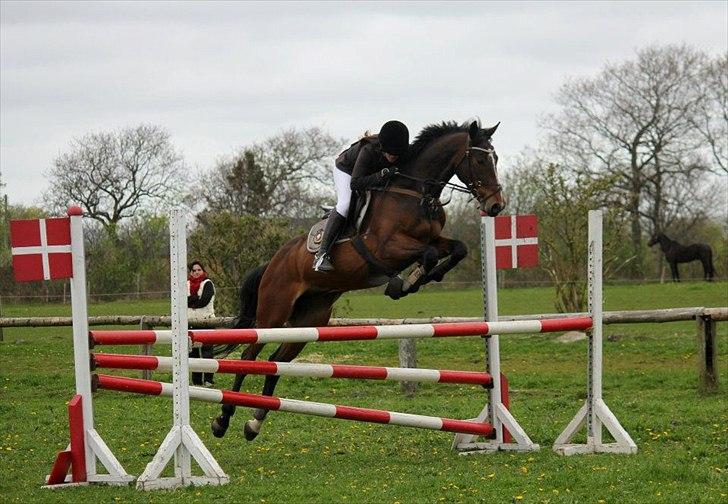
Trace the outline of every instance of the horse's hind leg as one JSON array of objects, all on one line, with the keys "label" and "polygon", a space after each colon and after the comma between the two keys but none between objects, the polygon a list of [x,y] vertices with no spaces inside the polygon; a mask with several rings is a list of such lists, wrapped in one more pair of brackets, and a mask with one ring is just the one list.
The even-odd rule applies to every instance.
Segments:
[{"label": "horse's hind leg", "polygon": [[[224,436],[229,426],[230,418],[235,412],[236,406],[231,404],[223,404],[221,415],[212,421],[211,425],[211,429],[214,436],[220,438]],[[265,344],[250,344],[242,353],[241,360],[255,360],[263,348]],[[240,390],[246,374],[236,374],[231,390],[236,391]]]},{"label": "horse's hind leg", "polygon": [[[339,293],[326,293],[328,294],[305,295],[298,299],[295,306],[295,310],[290,319],[290,326],[295,327],[317,327],[327,325],[330,318],[333,305],[340,295]],[[284,343],[272,354],[269,361],[289,362],[299,355],[307,343]],[[269,411],[265,409],[254,409],[253,414],[253,419],[247,422],[244,429],[246,440],[253,440],[260,432],[262,424]],[[267,375],[264,382],[263,395],[272,396],[280,376]]]},{"label": "horse's hind leg", "polygon": [[[269,361],[288,362],[292,361],[303,349],[306,343],[284,343],[270,356]],[[251,441],[256,438],[267,415],[269,410],[258,408],[253,410],[253,419],[247,421],[244,427],[244,433],[246,440]],[[266,375],[262,395],[272,396],[280,376],[276,375]]]},{"label": "horse's hind leg", "polygon": [[704,280],[709,282],[713,280],[714,275],[714,271],[712,263],[712,254],[709,253],[702,256],[701,259],[704,271]]}]

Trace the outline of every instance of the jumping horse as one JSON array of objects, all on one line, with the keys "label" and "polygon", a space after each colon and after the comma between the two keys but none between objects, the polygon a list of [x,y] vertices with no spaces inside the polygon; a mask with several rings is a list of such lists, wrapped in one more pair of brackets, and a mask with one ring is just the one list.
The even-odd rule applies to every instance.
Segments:
[{"label": "jumping horse", "polygon": [[704,280],[711,281],[715,274],[712,258],[712,249],[708,244],[698,243],[687,245],[682,245],[676,241],[672,240],[662,233],[658,233],[651,238],[647,245],[652,246],[659,243],[661,249],[670,267],[673,281],[680,282],[678,264],[697,260],[701,261],[704,272]]},{"label": "jumping horse", "polygon": [[[236,328],[311,327],[328,325],[334,302],[345,292],[389,283],[386,292],[395,299],[431,281],[438,281],[468,254],[466,244],[441,235],[446,216],[439,198],[446,185],[469,193],[477,200],[480,210],[494,217],[506,207],[496,172],[498,158],[490,139],[499,125],[483,129],[477,121],[463,126],[448,122],[425,127],[411,145],[407,160],[384,189],[372,192],[368,210],[356,236],[352,240],[337,244],[331,252],[336,271],[330,273],[316,272],[312,268],[313,254],[307,250],[305,234],[293,239],[281,247],[268,263],[247,273],[240,291],[240,312],[235,324]],[[289,362],[299,355],[306,343],[282,343],[268,360]],[[213,420],[211,427],[214,436],[223,437],[235,410],[235,405],[223,405],[221,415]],[[256,409],[244,428],[245,439],[252,440],[258,435],[268,410]],[[396,274],[419,262],[419,278],[408,285]],[[243,350],[241,359],[255,360],[265,344],[250,344]],[[279,377],[270,375],[265,378],[262,394],[272,396]],[[245,375],[240,374],[235,377],[232,389],[239,392]],[[455,174],[465,187],[448,182]]]}]

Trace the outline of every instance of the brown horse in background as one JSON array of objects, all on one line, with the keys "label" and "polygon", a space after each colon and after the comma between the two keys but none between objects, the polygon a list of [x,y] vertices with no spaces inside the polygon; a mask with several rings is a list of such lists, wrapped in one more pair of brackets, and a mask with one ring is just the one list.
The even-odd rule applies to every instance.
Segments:
[{"label": "brown horse in background", "polygon": [[648,243],[649,247],[658,243],[670,267],[673,281],[680,282],[678,264],[697,260],[701,261],[704,271],[704,280],[709,281],[713,279],[715,272],[712,260],[712,249],[708,244],[700,243],[687,245],[683,245],[661,233],[653,236]]},{"label": "brown horse in background", "polygon": [[[306,327],[327,326],[334,303],[345,292],[389,283],[387,293],[395,299],[414,291],[430,281],[441,281],[444,275],[468,254],[464,243],[441,236],[446,217],[438,197],[454,175],[466,186],[459,188],[475,197],[481,210],[493,217],[506,207],[496,172],[497,156],[490,140],[499,125],[483,130],[478,122],[462,126],[452,123],[427,126],[411,145],[408,159],[386,188],[374,192],[359,234],[352,240],[335,245],[331,254],[336,270],[328,274],[312,270],[313,254],[306,249],[306,236],[299,236],[286,243],[267,264],[254,269],[247,274],[240,292],[241,305],[235,328],[267,328],[289,326]],[[271,355],[270,360],[289,362],[300,354],[306,343],[284,343]],[[212,422],[213,435],[223,437],[235,410],[235,405],[223,405],[222,414]],[[258,434],[268,410],[256,409],[251,420],[245,424],[245,438],[252,441]],[[422,276],[407,289],[397,274],[417,262],[421,265]],[[246,347],[240,358],[254,361],[265,344],[253,344]],[[273,395],[279,376],[266,376],[262,394]],[[239,392],[245,375],[236,375],[232,389]]]}]

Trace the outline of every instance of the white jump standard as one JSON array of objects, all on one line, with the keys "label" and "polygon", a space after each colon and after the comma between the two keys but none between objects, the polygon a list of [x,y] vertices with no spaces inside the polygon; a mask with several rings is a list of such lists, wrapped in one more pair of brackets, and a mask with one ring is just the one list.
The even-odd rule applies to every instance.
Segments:
[{"label": "white jump standard", "polygon": [[[637,452],[637,446],[604,401],[602,397],[603,349],[602,333],[603,327],[603,263],[602,250],[603,246],[602,215],[601,211],[590,211],[588,215],[588,295],[589,311],[595,324],[589,335],[587,389],[587,397],[584,404],[554,443],[553,451],[566,455],[586,453],[614,453],[633,454]],[[571,440],[585,423],[587,438],[585,444],[569,444]],[[604,443],[602,437],[602,426],[604,426],[615,441],[614,443]]]}]

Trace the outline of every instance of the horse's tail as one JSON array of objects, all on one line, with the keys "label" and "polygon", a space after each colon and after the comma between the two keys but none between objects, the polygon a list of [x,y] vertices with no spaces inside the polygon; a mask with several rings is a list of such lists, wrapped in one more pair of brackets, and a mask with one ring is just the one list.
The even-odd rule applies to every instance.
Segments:
[{"label": "horse's tail", "polygon": [[[267,269],[269,262],[248,271],[243,279],[239,294],[240,304],[238,316],[234,319],[232,327],[241,329],[254,327],[256,322],[256,316],[258,300],[258,291],[263,275]],[[240,345],[234,344],[228,345],[215,345],[214,350],[215,357],[225,357]]]},{"label": "horse's tail", "polygon": [[263,275],[267,268],[269,263],[266,263],[247,272],[243,280],[240,290],[240,306],[238,316],[235,318],[233,328],[251,328],[255,326],[258,300],[258,291]]}]

